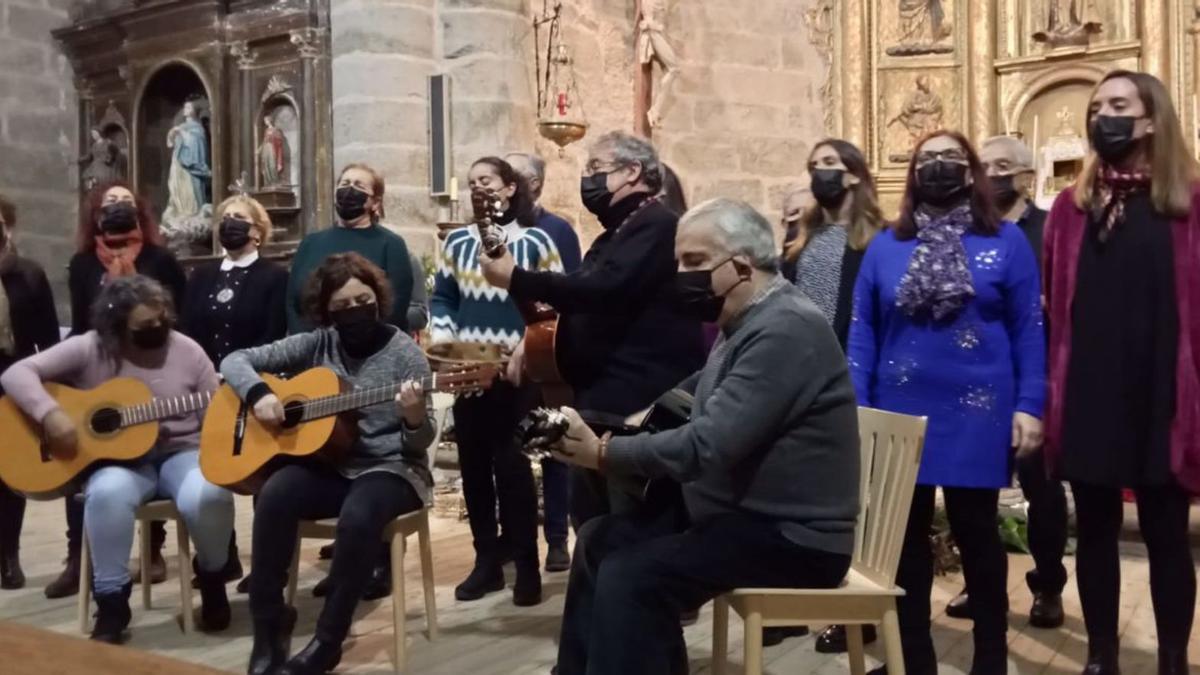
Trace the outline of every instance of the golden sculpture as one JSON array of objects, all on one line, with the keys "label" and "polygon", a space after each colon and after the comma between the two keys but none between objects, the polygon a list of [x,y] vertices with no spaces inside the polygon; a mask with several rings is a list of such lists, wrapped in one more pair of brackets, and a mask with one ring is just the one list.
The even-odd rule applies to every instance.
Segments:
[{"label": "golden sculpture", "polygon": [[911,146],[928,133],[943,127],[944,108],[942,98],[932,91],[931,81],[928,75],[919,75],[915,82],[916,89],[905,99],[901,109],[887,124],[888,129],[898,123],[905,129],[910,141],[909,150],[901,154],[890,155],[889,160],[896,162],[906,162],[911,152]]},{"label": "golden sculpture", "polygon": [[1050,0],[1047,30],[1035,32],[1032,37],[1035,41],[1043,43],[1052,48],[1075,45],[1087,45],[1092,35],[1102,32],[1101,24],[1097,22],[1084,22],[1081,18],[1078,0]]},{"label": "golden sculpture", "polygon": [[900,44],[886,48],[886,53],[891,56],[906,56],[949,53],[953,52],[953,45],[942,42],[952,34],[951,24],[947,22],[942,0],[898,0],[900,24]]}]

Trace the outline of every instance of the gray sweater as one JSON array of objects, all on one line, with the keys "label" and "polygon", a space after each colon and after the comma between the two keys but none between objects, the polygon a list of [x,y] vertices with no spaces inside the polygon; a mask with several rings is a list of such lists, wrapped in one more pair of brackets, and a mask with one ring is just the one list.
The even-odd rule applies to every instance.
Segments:
[{"label": "gray sweater", "polygon": [[[370,388],[428,376],[431,369],[422,351],[408,335],[393,327],[394,334],[389,342],[379,351],[363,360],[349,358],[341,349],[336,331],[329,327],[290,336],[274,343],[233,352],[221,364],[221,374],[243,400],[254,386],[262,382],[259,372],[275,373],[291,376],[315,367],[328,367],[354,389]],[[407,480],[425,503],[429,504],[432,479],[428,466],[428,448],[434,439],[432,404],[428,408],[425,422],[418,429],[408,430],[395,402],[390,401],[361,409],[358,424],[358,437],[348,457],[337,469],[343,475],[351,479],[368,472],[385,471],[399,475]]]},{"label": "gray sweater", "polygon": [[689,514],[695,521],[730,512],[777,521],[782,533],[799,546],[850,555],[859,503],[860,458],[856,401],[845,358],[828,321],[812,302],[790,284],[778,284],[771,293],[726,327],[703,370],[683,384],[695,390],[695,403],[689,423],[672,431],[611,439],[606,463],[609,472],[672,478],[682,483]]}]

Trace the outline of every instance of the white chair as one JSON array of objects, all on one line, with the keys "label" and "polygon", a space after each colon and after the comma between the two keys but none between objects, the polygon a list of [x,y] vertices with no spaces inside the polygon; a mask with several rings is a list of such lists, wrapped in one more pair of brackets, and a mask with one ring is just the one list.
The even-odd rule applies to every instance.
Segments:
[{"label": "white chair", "polygon": [[829,589],[789,589],[739,588],[714,600],[712,673],[722,675],[727,672],[728,614],[731,607],[744,621],[744,666],[746,675],[761,675],[763,666],[762,628],[769,627],[835,624],[846,625],[851,674],[865,675],[862,624],[881,624],[889,675],[905,675],[895,601],[905,591],[894,584],[925,435],[926,419],[865,408],[858,409],[861,454],[860,511],[855,532],[855,545],[850,572],[840,587]]},{"label": "white chair", "polygon": [[[177,563],[181,597],[182,617],[182,630],[186,634],[195,630],[192,607],[191,569],[191,557],[188,531],[185,523],[171,500],[155,500],[139,506],[135,514],[139,529],[138,537],[141,575],[142,603],[144,610],[152,609],[149,566],[151,558],[151,521],[175,520],[179,552]],[[80,580],[78,610],[80,629],[85,634],[89,632],[90,616],[89,616],[92,573],[88,538],[84,527],[81,541]]]}]

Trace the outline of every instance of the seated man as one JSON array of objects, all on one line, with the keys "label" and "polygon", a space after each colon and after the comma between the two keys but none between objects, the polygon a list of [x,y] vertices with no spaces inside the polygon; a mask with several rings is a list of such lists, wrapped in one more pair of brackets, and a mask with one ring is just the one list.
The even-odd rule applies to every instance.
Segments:
[{"label": "seated man", "polygon": [[564,442],[552,449],[562,460],[614,476],[670,477],[681,484],[691,525],[681,530],[665,519],[615,515],[595,519],[581,529],[569,580],[556,672],[561,675],[686,673],[688,663],[678,616],[735,587],[836,587],[849,569],[859,500],[859,458],[856,402],[845,359],[830,326],[817,308],[777,272],[778,256],[770,224],[748,204],[719,198],[696,207],[680,220],[676,242],[679,270],[672,293],[680,310],[702,321],[716,321],[723,331],[703,370],[682,385],[696,394],[690,422],[673,431],[618,438],[597,438],[573,410],[565,410],[571,423]]}]

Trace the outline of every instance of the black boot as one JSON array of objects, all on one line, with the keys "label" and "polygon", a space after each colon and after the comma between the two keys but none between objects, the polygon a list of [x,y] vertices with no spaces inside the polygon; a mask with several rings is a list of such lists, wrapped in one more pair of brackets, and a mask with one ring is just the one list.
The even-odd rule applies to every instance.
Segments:
[{"label": "black boot", "polygon": [[129,602],[132,584],[128,583],[120,590],[115,592],[95,595],[95,600],[98,608],[94,627],[90,637],[94,640],[111,644],[121,644],[128,639],[127,629],[131,619],[131,612]]},{"label": "black boot", "polygon": [[762,646],[767,647],[776,646],[791,637],[798,637],[807,635],[809,631],[808,627],[804,626],[797,626],[795,627],[776,627],[764,628],[762,631]]},{"label": "black boot", "polygon": [[525,607],[539,605],[542,601],[542,583],[537,559],[535,555],[532,559],[525,559],[516,562],[516,579],[513,590],[513,603],[517,606]]},{"label": "black boot", "polygon": [[570,570],[571,560],[571,556],[569,551],[565,542],[556,542],[549,545],[545,563],[545,572],[558,572]]},{"label": "black boot", "polygon": [[200,570],[197,562],[193,559],[193,566],[201,596],[201,624],[203,632],[218,632],[226,629],[230,625],[231,617],[231,612],[226,591],[225,568],[212,572],[207,572]]},{"label": "black boot", "polygon": [[[156,548],[152,547],[149,567],[150,581],[152,585],[157,585],[165,581],[167,577],[167,566],[160,547]],[[138,567],[131,570],[131,582],[141,584],[141,567],[139,563]]]},{"label": "black boot", "polygon": [[324,641],[315,636],[304,649],[289,660],[279,672],[279,675],[321,675],[331,671],[339,664],[342,654],[341,645]]},{"label": "black boot", "polygon": [[503,590],[505,586],[505,580],[502,567],[498,564],[477,560],[475,566],[467,578],[455,588],[455,598],[460,601],[472,601],[480,599],[488,593]]},{"label": "black boot", "polygon": [[[818,653],[844,653],[848,650],[845,626],[839,625],[831,625],[819,634],[816,640],[815,648]],[[872,644],[877,638],[875,625],[862,625],[863,645]]]},{"label": "black boot", "polygon": [[1035,592],[1030,613],[1029,624],[1035,627],[1050,629],[1057,628],[1063,625],[1065,618],[1061,595],[1055,594]]},{"label": "black boot", "polygon": [[24,587],[26,579],[20,564],[19,551],[15,545],[0,552],[0,589],[18,589]]},{"label": "black boot", "polygon": [[1186,675],[1188,672],[1188,658],[1186,649],[1178,649],[1164,648],[1160,646],[1158,653],[1158,675]]},{"label": "black boot", "polygon": [[[244,578],[244,573],[235,539],[231,536],[228,552],[227,561],[221,572],[223,580],[226,583],[239,580]],[[193,588],[200,589],[198,576],[193,576],[192,583]],[[245,592],[243,589],[238,592]],[[239,589],[243,588],[239,584]]]},{"label": "black boot", "polygon": [[968,594],[964,589],[946,605],[946,615],[952,618],[961,619],[972,619]]},{"label": "black boot", "polygon": [[375,566],[372,571],[368,582],[363,591],[362,599],[369,601],[378,600],[390,596],[392,592],[392,583],[390,565],[390,560],[381,560]]},{"label": "black boot", "polygon": [[235,589],[238,594],[247,594],[248,592],[250,581],[250,575],[246,574],[236,585]]},{"label": "black boot", "polygon": [[273,675],[287,660],[290,650],[290,643],[297,617],[296,609],[285,606],[281,615],[273,619],[254,620],[254,639],[248,667],[248,675]]},{"label": "black boot", "polygon": [[1089,644],[1088,659],[1082,675],[1119,675],[1119,648],[1116,644],[1095,646]]},{"label": "black boot", "polygon": [[78,593],[80,581],[80,565],[79,552],[69,552],[64,570],[57,578],[45,587],[45,594],[48,599],[57,599],[71,596]]},{"label": "black boot", "polygon": [[332,576],[326,575],[312,588],[312,595],[317,598],[328,596],[332,590],[333,585]]}]

